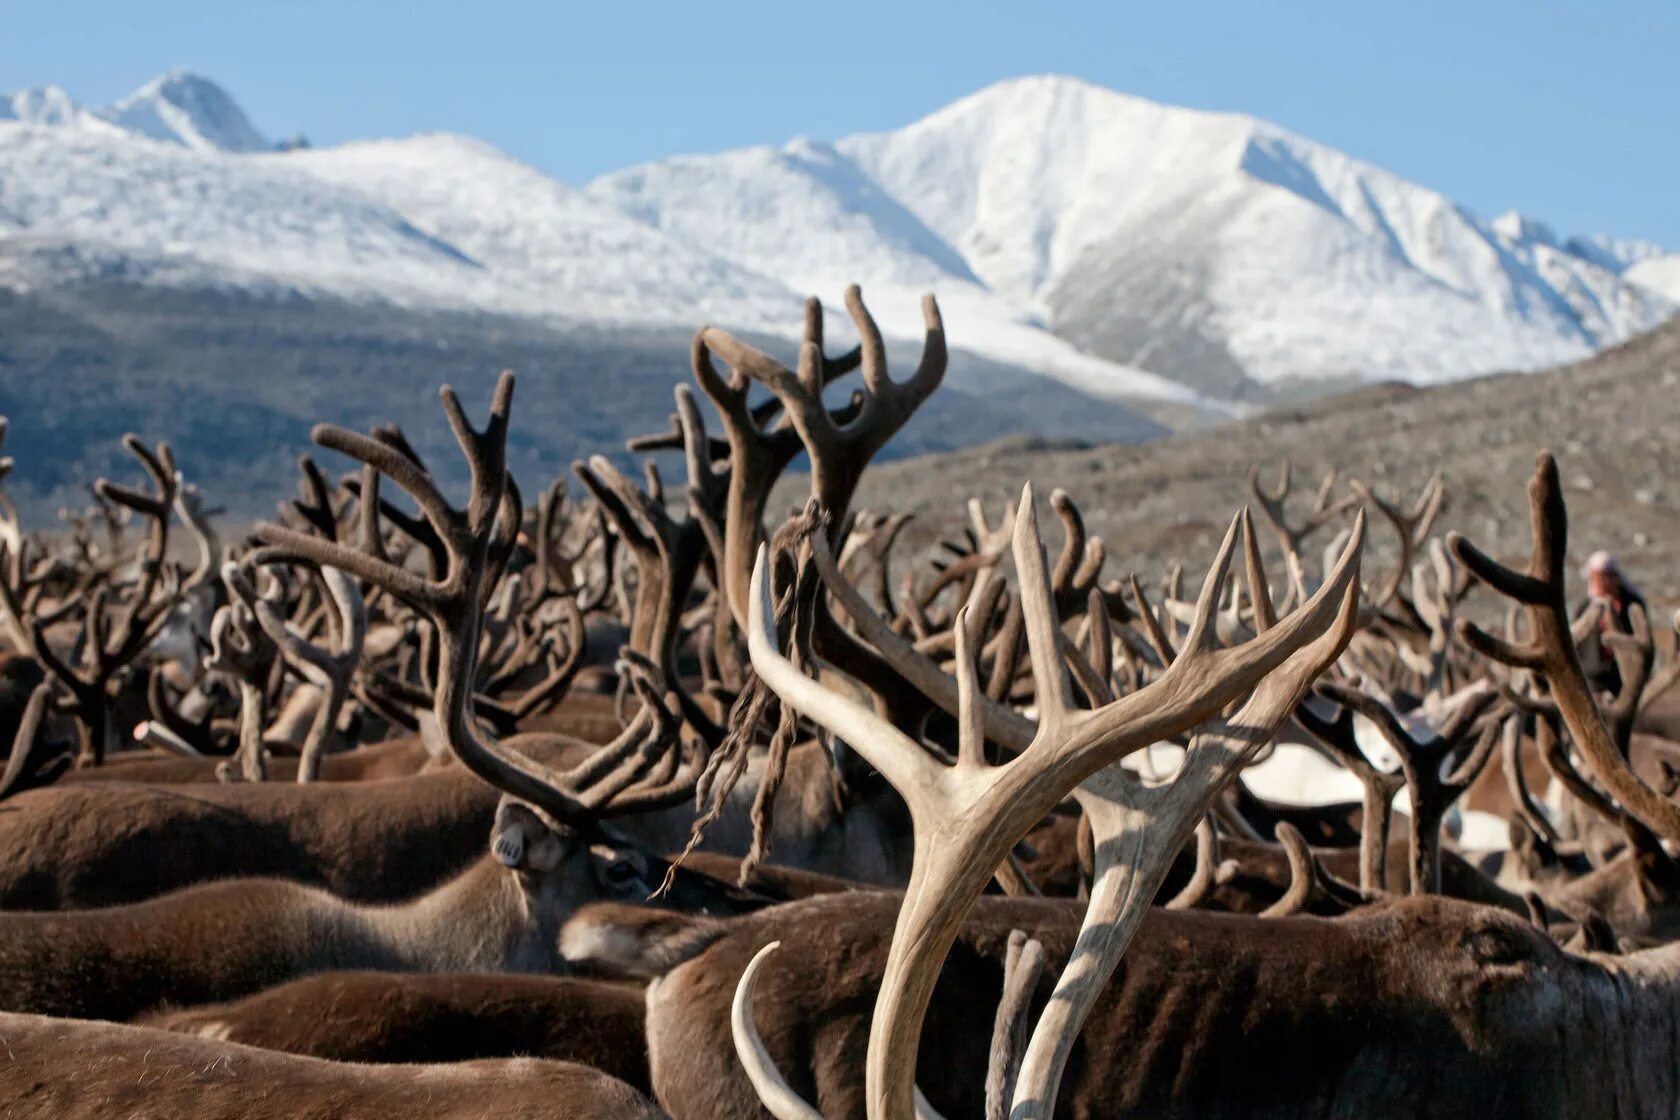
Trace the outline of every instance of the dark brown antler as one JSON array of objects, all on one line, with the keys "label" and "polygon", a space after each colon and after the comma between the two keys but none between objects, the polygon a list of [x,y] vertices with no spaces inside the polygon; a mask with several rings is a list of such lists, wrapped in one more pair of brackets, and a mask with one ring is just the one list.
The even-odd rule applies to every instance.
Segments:
[{"label": "dark brown antler", "polygon": [[[758,542],[762,539],[764,509],[772,483],[802,449],[811,456],[811,492],[831,517],[835,532],[844,521],[853,491],[866,464],[942,381],[947,357],[943,326],[933,296],[924,297],[925,340],[921,364],[907,382],[893,382],[888,375],[884,340],[855,285],[847,289],[844,301],[861,339],[855,366],[846,358],[831,361],[822,352],[822,305],[813,299],[806,304],[806,327],[796,371],[717,328],[705,328],[695,339],[693,361],[696,378],[723,416],[732,465],[725,529],[725,579],[738,626],[745,626],[751,566]],[[852,368],[861,368],[864,386],[849,407],[833,414],[822,402],[822,389],[834,378]],[[769,389],[785,412],[785,423],[769,430],[747,405],[747,389],[754,380]],[[726,382],[711,363],[714,352],[732,368],[731,378]]]},{"label": "dark brown antler", "polygon": [[30,694],[15,731],[4,772],[0,774],[0,801],[26,789],[52,784],[68,769],[73,760],[69,750],[53,750],[40,733],[47,705],[52,693],[52,681],[43,679]]},{"label": "dark brown antler", "polygon": [[323,567],[338,567],[415,605],[433,620],[440,649],[433,711],[447,746],[471,772],[531,806],[555,828],[568,826],[591,835],[606,832],[601,819],[610,812],[642,810],[649,804],[633,787],[671,746],[676,724],[657,681],[640,664],[629,662],[622,668],[644,703],[620,737],[572,769],[559,771],[481,735],[472,708],[481,621],[522,518],[519,498],[505,467],[507,427],[515,379],[505,372],[498,382],[485,429],[473,429],[452,389],[445,387],[440,394],[448,420],[470,469],[470,497],[464,509],[450,505],[418,462],[384,440],[323,424],[312,433],[318,445],[350,455],[384,474],[415,499],[430,530],[444,546],[446,562],[441,575],[422,576],[364,551],[275,525],[258,525],[258,537]]},{"label": "dark brown antler", "polygon": [[1640,822],[1664,839],[1680,842],[1680,807],[1650,788],[1631,770],[1599,712],[1576,653],[1565,597],[1567,515],[1555,461],[1549,452],[1539,455],[1529,490],[1532,543],[1528,567],[1521,572],[1496,562],[1457,533],[1449,535],[1448,545],[1456,557],[1482,582],[1527,608],[1532,639],[1525,642],[1502,640],[1467,621],[1458,622],[1458,634],[1468,646],[1496,661],[1542,674],[1576,745],[1599,782]]},{"label": "dark brown antler", "polygon": [[1359,890],[1368,896],[1387,889],[1387,871],[1386,854],[1391,825],[1394,798],[1405,784],[1404,775],[1378,769],[1366,757],[1357,739],[1352,709],[1338,706],[1335,718],[1326,718],[1314,711],[1310,697],[1296,707],[1293,718],[1362,784],[1362,815]]},{"label": "dark brown antler", "polygon": [[168,444],[160,444],[155,453],[131,434],[123,439],[124,446],[141,462],[155,489],[146,491],[99,479],[94,491],[102,499],[145,516],[151,526],[146,549],[135,561],[138,575],[132,587],[119,587],[113,579],[81,596],[80,666],[75,666],[52,647],[45,635],[47,621],[34,612],[15,582],[0,579],[0,601],[17,629],[26,630],[21,648],[42,663],[68,693],[82,733],[81,758],[98,765],[117,738],[110,711],[111,691],[119,677],[158,634],[180,596],[177,574],[166,562],[170,521],[181,482]]},{"label": "dark brown antler", "polygon": [[[1410,817],[1410,893],[1440,893],[1440,828],[1447,810],[1481,772],[1497,742],[1498,721],[1480,719],[1499,696],[1492,688],[1472,694],[1427,738],[1420,738],[1409,731],[1386,703],[1362,689],[1327,681],[1317,689],[1324,696],[1371,719],[1398,755],[1412,803]],[[1456,762],[1448,773],[1447,763],[1456,758]]]}]

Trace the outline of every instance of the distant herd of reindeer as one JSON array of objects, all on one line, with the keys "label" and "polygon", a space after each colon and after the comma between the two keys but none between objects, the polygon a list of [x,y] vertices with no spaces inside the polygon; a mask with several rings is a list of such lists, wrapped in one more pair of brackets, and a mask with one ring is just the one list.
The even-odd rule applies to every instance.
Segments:
[{"label": "distant herd of reindeer", "polygon": [[[884,340],[854,288],[845,302],[861,344],[833,356],[812,300],[794,369],[712,327],[695,336],[691,368],[723,434],[709,433],[695,392],[679,385],[671,431],[629,441],[631,452],[679,452],[688,476],[679,493],[591,457],[528,508],[505,463],[515,379],[502,375],[481,428],[448,387],[441,402],[471,479],[464,504],[453,502],[399,429],[316,427],[313,442],[355,463],[336,485],[305,455],[299,497],[231,546],[166,447],[126,438],[144,483],[95,482],[92,506],[50,533],[28,533],[0,498],[0,1079],[4,1117],[775,1118],[1676,1117],[1680,1108],[1680,706],[1664,706],[1680,662],[1662,661],[1643,606],[1566,601],[1566,513],[1555,462],[1542,453],[1529,486],[1532,552],[1518,569],[1435,527],[1447,504],[1438,478],[1413,503],[1329,476],[1309,503],[1250,476],[1265,541],[1247,508],[1236,514],[1200,586],[1116,576],[1067,493],[1049,495],[1060,538],[1048,553],[1032,486],[997,517],[970,500],[967,530],[913,561],[893,552],[908,518],[852,503],[867,465],[942,382],[948,349],[931,296],[921,363],[906,380],[889,377]],[[811,492],[802,509],[771,511],[771,487],[803,454]],[[1394,568],[1361,572],[1371,532],[1398,538]],[[823,390],[856,372],[862,384],[837,406]]]}]

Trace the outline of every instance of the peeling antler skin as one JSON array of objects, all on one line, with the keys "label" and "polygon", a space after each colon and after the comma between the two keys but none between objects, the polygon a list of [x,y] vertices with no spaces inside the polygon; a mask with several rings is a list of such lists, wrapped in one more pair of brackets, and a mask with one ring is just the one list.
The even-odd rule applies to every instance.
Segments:
[{"label": "peeling antler skin", "polygon": [[[748,638],[753,667],[782,700],[848,742],[900,792],[911,811],[916,856],[870,1032],[867,1093],[871,1120],[911,1116],[914,1052],[937,970],[968,910],[1010,848],[1080,783],[1120,821],[1141,813],[1177,841],[1143,861],[1111,844],[1090,912],[1115,918],[1123,928],[1087,931],[1081,956],[1063,977],[1056,1016],[1039,1021],[1020,1082],[1034,1116],[1053,1110],[1053,1083],[1090,997],[1110,972],[1136,924],[1136,913],[1217,791],[1197,785],[1218,778],[1223,764],[1261,746],[1270,735],[1269,717],[1280,720],[1350,636],[1363,522],[1336,573],[1304,608],[1255,640],[1233,649],[1211,649],[1214,605],[1230,562],[1238,525],[1234,522],[1201,595],[1199,616],[1176,661],[1151,686],[1088,712],[1073,707],[1056,634],[1047,571],[1029,485],[1016,524],[1015,549],[1040,710],[1039,728],[1020,756],[995,768],[985,763],[978,684],[963,622],[958,623],[959,746],[955,766],[945,766],[873,711],[807,677],[779,653],[769,600],[768,561],[762,551],[754,572]],[[1134,750],[1187,731],[1252,692],[1252,697],[1235,718],[1208,738],[1214,749],[1193,750],[1176,784],[1160,790],[1118,788],[1111,780],[1086,781]]]}]

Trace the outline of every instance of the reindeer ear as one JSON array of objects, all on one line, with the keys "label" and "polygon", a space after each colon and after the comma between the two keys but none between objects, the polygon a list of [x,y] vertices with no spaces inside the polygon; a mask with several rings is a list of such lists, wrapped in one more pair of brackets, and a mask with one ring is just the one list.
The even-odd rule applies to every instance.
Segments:
[{"label": "reindeer ear", "polygon": [[491,838],[491,853],[505,866],[516,870],[536,872],[552,871],[559,863],[563,852],[562,840],[553,828],[530,805],[505,795],[498,806]]}]

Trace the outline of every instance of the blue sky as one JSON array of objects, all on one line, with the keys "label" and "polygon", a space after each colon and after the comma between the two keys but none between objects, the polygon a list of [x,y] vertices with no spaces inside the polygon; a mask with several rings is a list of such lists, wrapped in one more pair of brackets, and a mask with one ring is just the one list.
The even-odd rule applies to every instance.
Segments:
[{"label": "blue sky", "polygon": [[0,19],[0,90],[58,82],[83,102],[106,102],[175,65],[200,72],[224,84],[269,135],[303,132],[318,144],[435,129],[468,132],[571,182],[659,156],[898,126],[994,80],[1031,73],[1062,72],[1169,103],[1253,113],[1441,190],[1488,216],[1513,206],[1568,231],[1646,237],[1680,251],[1680,0],[1385,2],[1100,3],[1074,0],[927,2],[604,4],[356,0],[259,4],[203,0],[61,3],[8,5]]}]

